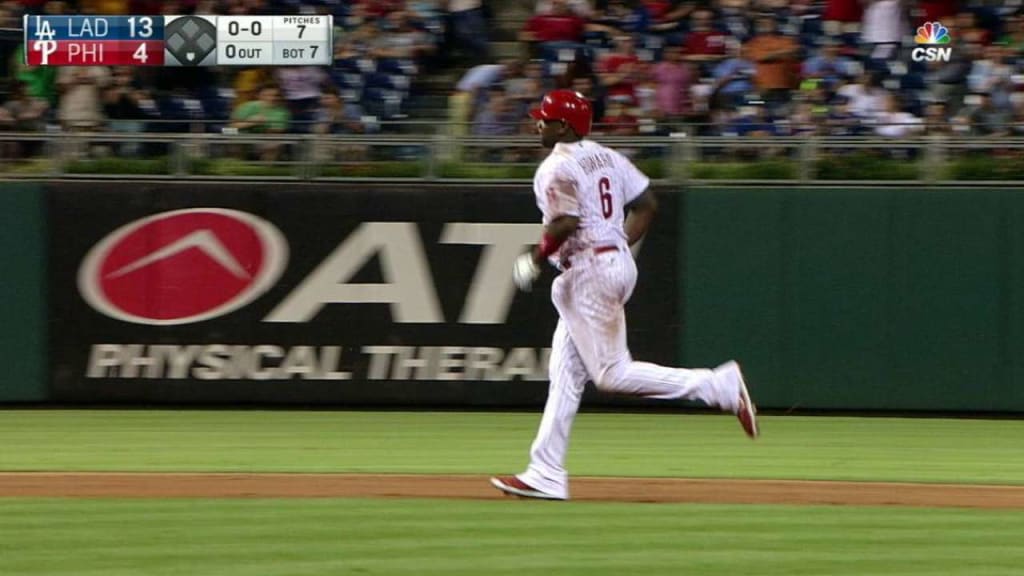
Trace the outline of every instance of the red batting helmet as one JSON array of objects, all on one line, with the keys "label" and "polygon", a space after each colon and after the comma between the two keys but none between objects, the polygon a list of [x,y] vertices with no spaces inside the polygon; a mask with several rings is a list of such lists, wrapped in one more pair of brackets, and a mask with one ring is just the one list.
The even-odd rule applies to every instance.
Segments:
[{"label": "red batting helmet", "polygon": [[530,116],[538,120],[560,120],[572,127],[578,136],[583,137],[590,133],[592,122],[592,108],[588,99],[580,93],[572,90],[564,89],[559,89],[547,93],[543,99],[540,107],[530,111]]}]

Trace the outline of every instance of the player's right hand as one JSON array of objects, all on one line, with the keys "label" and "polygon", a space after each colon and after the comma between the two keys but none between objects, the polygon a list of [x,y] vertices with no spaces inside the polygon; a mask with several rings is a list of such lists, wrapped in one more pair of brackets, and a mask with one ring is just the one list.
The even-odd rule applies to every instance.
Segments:
[{"label": "player's right hand", "polygon": [[540,275],[541,269],[536,263],[531,253],[524,253],[517,258],[513,267],[513,280],[518,289],[524,292],[528,292],[532,290],[532,285]]}]

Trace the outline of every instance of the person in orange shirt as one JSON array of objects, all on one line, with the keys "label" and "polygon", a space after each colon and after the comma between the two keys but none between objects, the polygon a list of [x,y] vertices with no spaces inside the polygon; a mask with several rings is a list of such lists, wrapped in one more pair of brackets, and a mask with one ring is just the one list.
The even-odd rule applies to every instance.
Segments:
[{"label": "person in orange shirt", "polygon": [[127,0],[82,0],[80,3],[80,9],[83,14],[110,15],[128,14],[129,10],[129,5]]},{"label": "person in orange shirt", "polygon": [[744,45],[744,55],[756,63],[755,84],[765,99],[774,103],[782,103],[788,101],[790,91],[797,86],[798,79],[800,46],[794,39],[778,33],[775,18],[770,15],[761,15],[756,22],[755,35]]}]

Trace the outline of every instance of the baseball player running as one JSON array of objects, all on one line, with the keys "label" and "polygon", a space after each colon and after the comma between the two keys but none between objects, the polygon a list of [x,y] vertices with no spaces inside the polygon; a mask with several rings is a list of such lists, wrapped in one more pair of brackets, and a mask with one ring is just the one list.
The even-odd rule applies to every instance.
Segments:
[{"label": "baseball player running", "polygon": [[754,406],[737,363],[731,361],[712,370],[671,368],[633,360],[627,347],[624,308],[634,288],[638,272],[629,248],[644,236],[656,210],[656,200],[648,190],[649,180],[625,156],[586,138],[592,127],[592,108],[585,96],[570,90],[554,90],[545,96],[539,109],[531,111],[545,147],[553,150],[538,168],[534,180],[536,202],[543,215],[544,233],[537,248],[517,258],[512,275],[518,289],[529,292],[546,259],[562,271],[553,282],[551,296],[560,318],[554,333],[549,367],[550,391],[526,471],[518,475],[492,478],[491,483],[505,493],[525,497],[558,500],[569,499],[568,475],[564,465],[571,428],[587,381],[593,381],[601,391],[660,399],[694,399],[736,414],[746,434],[755,439],[759,433]]}]

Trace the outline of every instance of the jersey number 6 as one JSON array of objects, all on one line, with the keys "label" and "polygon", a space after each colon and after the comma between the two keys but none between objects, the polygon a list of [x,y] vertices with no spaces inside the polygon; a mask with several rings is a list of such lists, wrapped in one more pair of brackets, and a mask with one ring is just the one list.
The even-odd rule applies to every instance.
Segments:
[{"label": "jersey number 6", "polygon": [[599,181],[599,190],[601,203],[602,213],[605,219],[611,218],[613,211],[613,207],[612,196],[609,192],[611,185],[610,179],[607,177],[602,177]]}]

